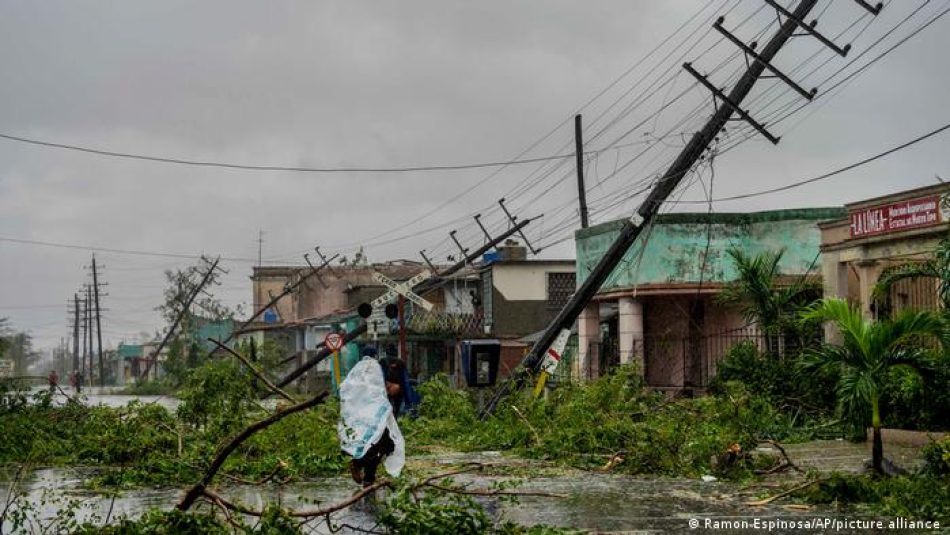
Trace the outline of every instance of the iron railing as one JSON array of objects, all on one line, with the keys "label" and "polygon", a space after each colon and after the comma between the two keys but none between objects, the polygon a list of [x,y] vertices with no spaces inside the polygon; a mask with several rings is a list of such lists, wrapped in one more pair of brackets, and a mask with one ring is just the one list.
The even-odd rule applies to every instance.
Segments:
[{"label": "iron railing", "polygon": [[592,378],[605,374],[620,364],[622,352],[632,359],[643,359],[645,384],[656,387],[706,387],[715,375],[718,362],[727,355],[731,348],[741,342],[752,342],[760,352],[773,354],[779,358],[796,353],[803,347],[803,340],[799,335],[767,336],[755,327],[745,327],[738,329],[694,337],[669,335],[646,336],[634,339],[631,348],[621,348],[618,340],[612,339],[590,344],[588,350],[596,369],[583,370]]}]

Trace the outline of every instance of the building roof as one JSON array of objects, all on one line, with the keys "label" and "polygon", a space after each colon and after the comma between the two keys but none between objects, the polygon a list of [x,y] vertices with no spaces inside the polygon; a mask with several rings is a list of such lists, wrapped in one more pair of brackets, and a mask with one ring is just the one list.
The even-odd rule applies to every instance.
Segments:
[{"label": "building roof", "polygon": [[[801,275],[815,268],[818,259],[820,235],[816,222],[842,217],[846,212],[842,207],[832,207],[741,213],[687,213],[661,214],[624,255],[623,259],[603,284],[601,293],[650,285],[704,282],[710,284],[723,283],[736,279],[738,274],[726,251],[734,246],[752,254],[770,250],[785,250],[778,269],[785,275]],[[615,240],[625,220],[617,220],[575,232],[578,281],[586,279],[592,269]]]}]

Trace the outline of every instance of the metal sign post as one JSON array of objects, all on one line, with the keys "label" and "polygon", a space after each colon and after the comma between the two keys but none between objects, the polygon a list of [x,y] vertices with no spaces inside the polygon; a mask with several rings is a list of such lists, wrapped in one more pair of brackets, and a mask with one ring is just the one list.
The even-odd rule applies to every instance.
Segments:
[{"label": "metal sign post", "polygon": [[327,334],[324,341],[326,347],[332,352],[334,376],[336,388],[338,389],[342,380],[341,376],[340,355],[340,350],[344,344],[344,336],[336,332],[332,332]]}]

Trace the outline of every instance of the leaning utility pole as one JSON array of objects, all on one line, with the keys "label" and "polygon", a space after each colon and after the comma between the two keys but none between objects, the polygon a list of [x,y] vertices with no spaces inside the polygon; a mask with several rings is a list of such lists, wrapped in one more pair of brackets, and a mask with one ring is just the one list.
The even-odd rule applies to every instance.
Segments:
[{"label": "leaning utility pole", "polygon": [[94,296],[96,328],[98,347],[99,381],[99,387],[105,387],[105,376],[103,360],[100,311],[99,290],[98,274],[95,256],[92,254],[92,264],[93,286]]},{"label": "leaning utility pole", "polygon": [[85,318],[86,340],[88,347],[86,354],[88,355],[88,385],[92,386],[93,382],[94,368],[93,360],[94,356],[92,333],[92,306],[91,287],[87,284],[85,287],[86,291],[85,308]]},{"label": "leaning utility pole", "polygon": [[76,374],[79,372],[79,305],[78,293],[74,293],[73,342],[73,373]]},{"label": "leaning utility pole", "polygon": [[[476,250],[471,252],[451,266],[413,287],[412,292],[420,295],[443,285],[448,281],[447,277],[460,270],[509,237],[516,233],[521,233],[523,228],[533,220],[526,218],[515,223],[512,217],[513,226],[495,238],[489,241]],[[331,354],[321,341],[317,346],[315,356],[284,376],[276,385],[281,388],[288,385]],[[344,344],[351,342],[367,331],[367,324],[363,322],[353,330],[348,332],[344,336]],[[270,396],[272,392],[266,391],[260,395],[264,398]]]},{"label": "leaning utility pole", "polygon": [[[718,109],[701,131],[695,133],[679,155],[632,217],[624,221],[617,238],[568,302],[546,329],[508,381],[498,390],[483,412],[483,417],[493,412],[498,402],[509,393],[512,387],[521,388],[530,373],[536,371],[542,363],[544,356],[562,331],[570,329],[581,312],[644,229],[654,218],[663,203],[700,158],[708,146],[735,113],[747,121],[772,142],[776,144],[779,140],[766,132],[763,125],[757,123],[739,106],[767,67],[774,74],[777,70],[770,62],[798,27],[827,44],[825,39],[815,32],[814,24],[805,23],[804,19],[817,3],[817,0],[801,0],[793,13],[788,12],[770,0],[765,0],[786,17],[777,32],[760,52],[745,53],[753,60],[728,96],[714,87],[687,62],[682,67],[698,78],[719,97]],[[835,49],[841,55],[847,54],[847,48]],[[722,25],[721,17],[716,25]]]},{"label": "leaning utility pole", "polygon": [[208,269],[199,283],[191,292],[168,331],[159,345],[153,353],[152,358],[147,360],[146,367],[144,371],[140,374],[139,379],[143,380],[147,379],[150,370],[153,363],[157,361],[163,348],[168,342],[193,301],[202,290],[209,280],[216,269],[220,259],[219,255],[214,261]]},{"label": "leaning utility pole", "polygon": [[583,146],[582,127],[582,115],[578,114],[575,117],[575,146],[578,188],[578,195],[580,214],[581,228],[587,228],[589,223],[588,210],[586,199],[586,193],[584,179]]}]

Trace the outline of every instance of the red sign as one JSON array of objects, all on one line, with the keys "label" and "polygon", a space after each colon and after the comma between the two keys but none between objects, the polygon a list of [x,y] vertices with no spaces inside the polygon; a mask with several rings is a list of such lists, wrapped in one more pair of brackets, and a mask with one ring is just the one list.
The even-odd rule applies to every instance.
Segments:
[{"label": "red sign", "polygon": [[327,348],[332,351],[337,351],[341,349],[344,344],[344,340],[343,336],[337,333],[330,333],[326,335],[324,342]]},{"label": "red sign", "polygon": [[854,238],[887,233],[934,225],[943,222],[940,206],[940,195],[934,195],[855,211],[849,213],[850,236]]}]

